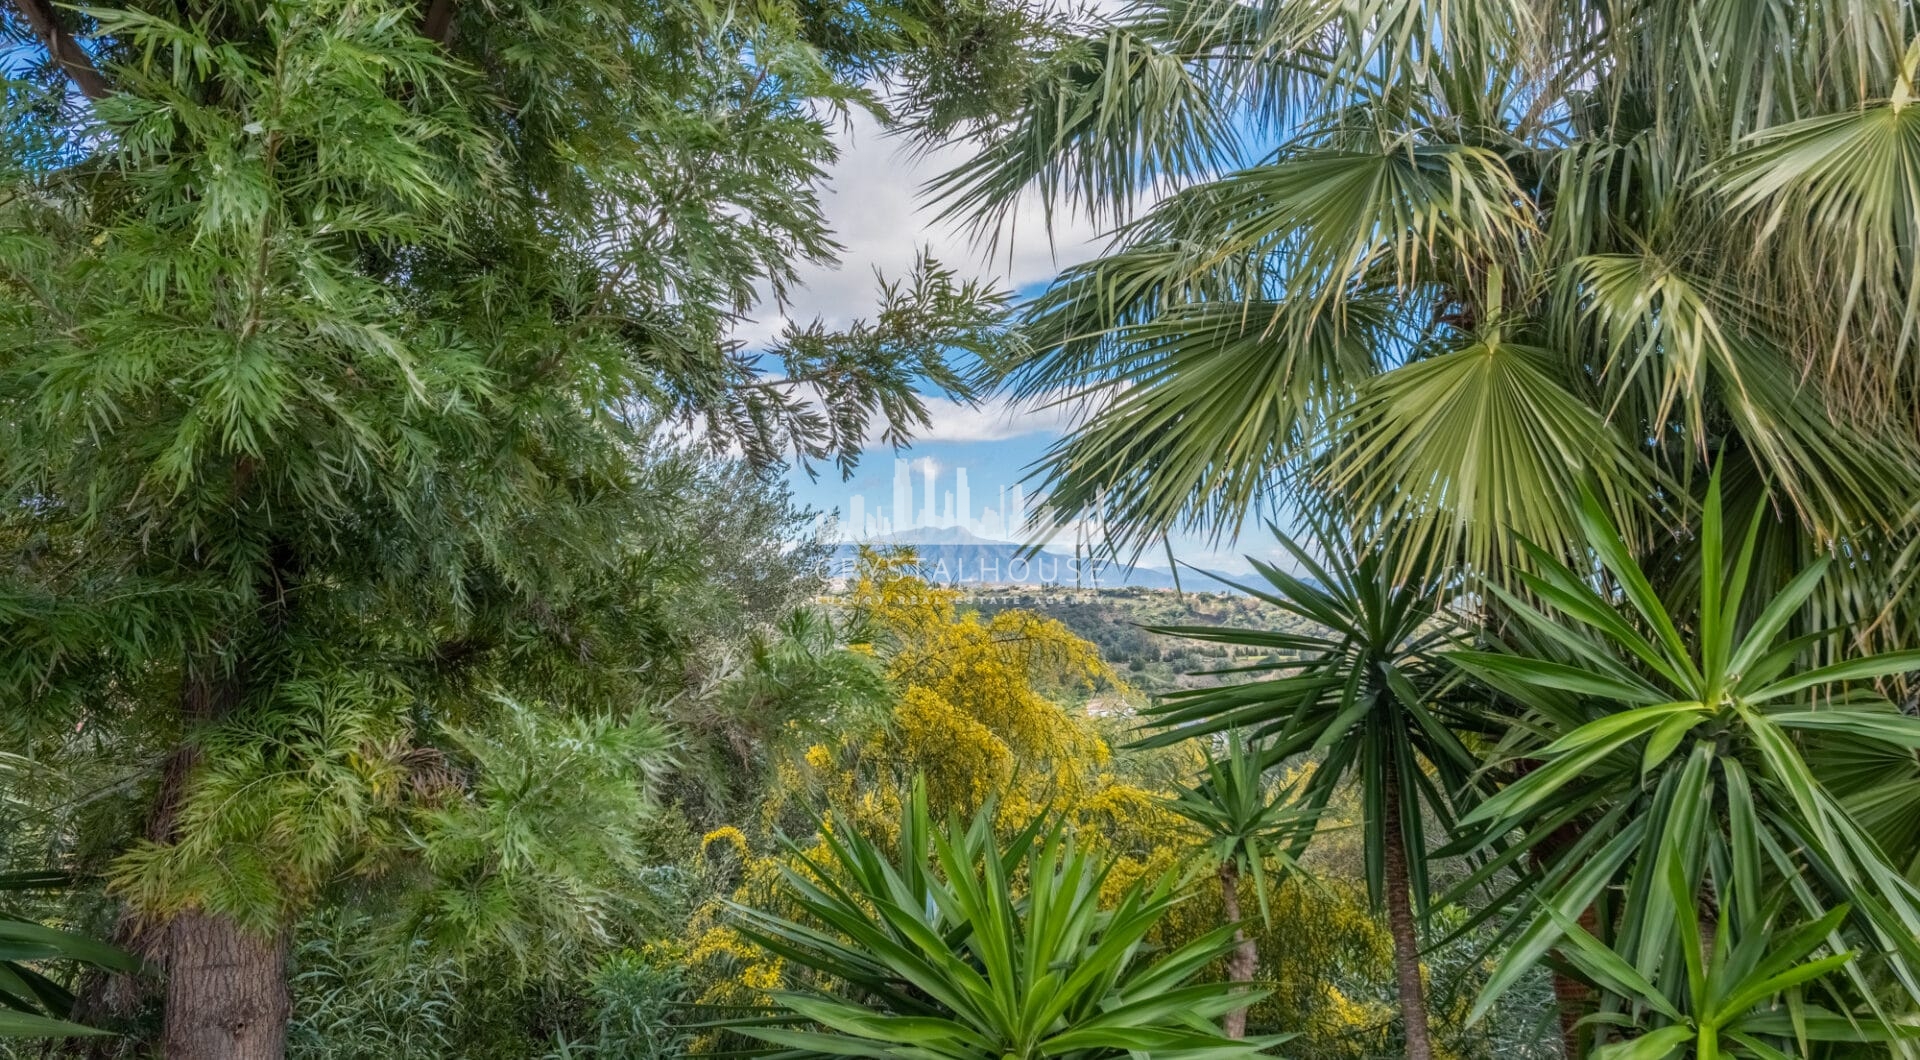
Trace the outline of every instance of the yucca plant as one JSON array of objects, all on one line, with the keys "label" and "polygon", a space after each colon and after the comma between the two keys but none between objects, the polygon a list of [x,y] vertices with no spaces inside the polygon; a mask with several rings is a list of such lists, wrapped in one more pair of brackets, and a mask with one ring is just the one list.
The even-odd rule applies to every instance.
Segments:
[{"label": "yucca plant", "polygon": [[1781,902],[1760,910],[1749,902],[1734,900],[1734,880],[1709,888],[1720,895],[1716,915],[1704,925],[1694,905],[1702,884],[1688,878],[1683,856],[1668,859],[1661,885],[1670,927],[1679,944],[1677,968],[1657,969],[1652,979],[1624,955],[1608,947],[1572,921],[1556,915],[1567,934],[1566,962],[1606,994],[1606,1008],[1586,1021],[1608,1036],[1623,1038],[1597,1047],[1592,1060],[1665,1060],[1682,1057],[1775,1060],[1813,1056],[1814,1043],[1861,1043],[1887,1040],[1908,1030],[1880,1028],[1854,1014],[1834,1011],[1804,998],[1822,979],[1854,958],[1854,953],[1833,948],[1834,933],[1849,912],[1842,904],[1818,919],[1789,929],[1776,927]]},{"label": "yucca plant", "polygon": [[1170,694],[1144,713],[1159,731],[1140,742],[1155,747],[1234,729],[1259,742],[1267,764],[1308,753],[1319,758],[1301,789],[1301,805],[1318,811],[1349,782],[1360,787],[1368,892],[1386,909],[1394,941],[1397,986],[1409,1057],[1431,1057],[1417,918],[1425,912],[1428,896],[1426,816],[1449,830],[1478,763],[1452,728],[1462,719],[1444,693],[1453,676],[1441,653],[1460,644],[1445,601],[1452,585],[1443,574],[1402,575],[1403,568],[1432,571],[1432,565],[1409,560],[1403,544],[1365,548],[1323,512],[1301,516],[1310,534],[1304,542],[1274,531],[1301,575],[1255,560],[1267,587],[1238,587],[1321,631],[1296,633],[1223,627],[1159,627],[1156,632],[1287,655],[1243,670],[1275,676]]},{"label": "yucca plant", "polygon": [[1110,864],[1040,818],[1007,841],[995,837],[993,808],[937,826],[922,787],[917,787],[903,812],[897,848],[862,833],[824,832],[824,858],[792,845],[779,896],[796,914],[736,906],[742,933],[812,976],[811,989],[777,992],[773,999],[786,1016],[743,1020],[734,1029],[782,1049],[781,1057],[916,1057],[928,1060],[1099,1060],[1146,1055],[1177,1060],[1258,1056],[1278,1038],[1233,1041],[1212,1021],[1249,1001],[1225,983],[1194,981],[1201,970],[1232,947],[1232,930],[1224,927],[1166,952],[1152,953],[1147,936],[1177,899],[1170,881],[1129,885],[1103,902]]},{"label": "yucca plant", "polygon": [[[1766,512],[1756,511],[1729,554],[1717,476],[1706,492],[1698,538],[1698,578],[1663,598],[1599,503],[1588,497],[1580,520],[1599,569],[1576,570],[1535,549],[1539,573],[1521,576],[1526,596],[1493,588],[1513,625],[1505,650],[1459,651],[1449,656],[1521,710],[1504,756],[1518,778],[1468,812],[1460,823],[1499,851],[1457,893],[1481,884],[1531,851],[1541,871],[1522,880],[1508,897],[1532,896],[1505,960],[1478,1002],[1481,1011],[1561,939],[1566,922],[1598,903],[1614,949],[1651,981],[1684,945],[1673,927],[1673,905],[1692,910],[1694,891],[1676,899],[1667,888],[1672,872],[1698,882],[1713,865],[1736,907],[1783,894],[1814,920],[1845,903],[1855,911],[1834,931],[1874,957],[1872,974],[1859,962],[1846,963],[1846,973],[1883,1023],[1920,1005],[1920,891],[1888,862],[1886,854],[1821,779],[1820,752],[1830,734],[1910,754],[1920,747],[1920,720],[1902,713],[1871,682],[1920,668],[1920,652],[1818,655],[1853,641],[1837,628],[1794,634],[1792,627],[1829,572],[1830,560],[1817,560],[1754,613],[1745,596],[1757,580],[1755,552]],[[1737,922],[1755,921],[1755,908],[1734,908]]]},{"label": "yucca plant", "polygon": [[[72,1021],[75,998],[57,976],[60,967],[85,966],[103,970],[131,973],[141,970],[141,960],[125,951],[79,933],[50,927],[22,913],[15,896],[64,890],[73,882],[67,873],[55,870],[15,869],[0,873],[0,962],[0,1037],[69,1037],[105,1033]],[[31,758],[0,751],[0,802],[9,810],[29,808],[16,793],[45,787],[49,779]]]},{"label": "yucca plant", "polygon": [[[1267,864],[1274,861],[1289,869],[1298,868],[1290,852],[1312,835],[1319,812],[1296,804],[1290,791],[1277,791],[1266,779],[1266,766],[1259,748],[1247,743],[1238,731],[1230,732],[1222,755],[1209,757],[1198,784],[1183,788],[1165,802],[1166,808],[1189,823],[1203,838],[1202,857],[1220,881],[1225,922],[1233,928],[1234,950],[1228,961],[1228,979],[1235,983],[1252,983],[1259,965],[1255,939],[1244,930],[1238,892],[1242,876],[1251,878],[1263,924],[1270,922]],[[1245,1032],[1246,1008],[1230,1011],[1223,1022],[1229,1038],[1242,1038]]]}]

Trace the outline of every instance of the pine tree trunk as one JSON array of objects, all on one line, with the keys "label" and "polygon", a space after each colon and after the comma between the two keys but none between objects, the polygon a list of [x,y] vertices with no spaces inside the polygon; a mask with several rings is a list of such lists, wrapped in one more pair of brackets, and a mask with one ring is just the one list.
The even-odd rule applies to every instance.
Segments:
[{"label": "pine tree trunk", "polygon": [[1393,764],[1388,763],[1384,778],[1384,851],[1385,899],[1394,949],[1398,999],[1405,1031],[1405,1055],[1408,1060],[1432,1060],[1433,1052],[1420,966],[1418,937],[1410,897],[1410,879],[1400,811],[1399,781]]},{"label": "pine tree trunk", "polygon": [[[1243,931],[1237,892],[1239,874],[1237,866],[1231,860],[1222,862],[1218,870],[1222,888],[1225,918],[1234,928],[1235,947],[1227,965],[1229,981],[1236,984],[1251,984],[1257,971],[1258,958],[1256,942]],[[1247,1015],[1247,1009],[1243,1006],[1225,1014],[1224,1029],[1228,1038],[1235,1039],[1244,1038]],[[1244,992],[1244,988],[1238,988],[1235,992]]]},{"label": "pine tree trunk", "polygon": [[[228,917],[191,909],[156,927],[156,957],[166,974],[162,1056],[169,1060],[282,1060],[291,1006],[286,975],[286,936],[262,937]],[[190,734],[172,753],[147,825],[148,836],[158,843],[177,839],[177,820],[198,755]],[[182,711],[189,728],[221,719],[240,707],[245,672],[219,677],[192,671],[183,690]]]},{"label": "pine tree trunk", "polygon": [[192,910],[176,917],[167,924],[165,942],[167,966],[163,1056],[170,1060],[282,1060],[291,1002],[286,983],[286,937],[262,938],[229,918]]}]

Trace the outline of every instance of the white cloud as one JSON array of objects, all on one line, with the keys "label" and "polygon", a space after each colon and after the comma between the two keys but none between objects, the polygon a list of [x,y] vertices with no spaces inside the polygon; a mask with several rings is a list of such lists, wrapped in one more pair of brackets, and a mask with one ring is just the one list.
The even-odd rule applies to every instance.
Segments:
[{"label": "white cloud", "polygon": [[926,400],[931,426],[913,432],[914,443],[959,442],[994,442],[1035,434],[1057,434],[1072,426],[1069,410],[1061,406],[1037,406],[1017,403],[1005,396],[997,396],[973,405],[945,399]]},{"label": "white cloud", "polygon": [[839,136],[841,155],[828,172],[823,207],[836,240],[844,247],[838,267],[805,267],[786,307],[764,303],[757,318],[738,327],[734,337],[752,346],[764,344],[778,333],[787,319],[806,323],[817,318],[836,328],[871,313],[877,302],[876,268],[890,279],[906,275],[922,248],[964,276],[991,277],[1012,290],[1052,278],[1062,267],[1088,259],[1098,250],[1100,232],[1086,219],[1057,216],[1050,239],[1038,202],[1024,202],[1013,216],[996,254],[955,222],[939,223],[921,191],[924,183],[963,159],[970,147],[957,145],[917,154],[903,141],[888,137],[874,119],[858,111]]}]

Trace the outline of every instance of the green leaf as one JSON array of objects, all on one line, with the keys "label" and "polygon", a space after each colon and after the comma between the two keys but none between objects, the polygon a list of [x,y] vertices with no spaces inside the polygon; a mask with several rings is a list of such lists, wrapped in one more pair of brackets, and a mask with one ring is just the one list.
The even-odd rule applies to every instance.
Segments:
[{"label": "green leaf", "polygon": [[1674,1055],[1675,1051],[1695,1037],[1695,1031],[1687,1025],[1673,1025],[1656,1030],[1625,1042],[1603,1046],[1593,1052],[1593,1060],[1663,1060]]},{"label": "green leaf", "polygon": [[1843,733],[1873,742],[1913,750],[1920,750],[1920,719],[1891,711],[1880,712],[1835,708],[1798,712],[1769,713],[1768,717],[1774,724],[1790,729]]},{"label": "green leaf", "polygon": [[1804,671],[1791,677],[1780,679],[1762,688],[1745,693],[1743,698],[1750,702],[1761,703],[1779,699],[1807,689],[1853,681],[1877,679],[1920,670],[1920,650],[1883,653]]},{"label": "green leaf", "polygon": [[108,1036],[109,1032],[88,1027],[68,1021],[26,1012],[0,1009],[0,1037],[17,1038],[60,1038],[90,1036]]},{"label": "green leaf", "polygon": [[1642,760],[1641,771],[1643,776],[1658,768],[1673,752],[1690,731],[1707,719],[1706,713],[1689,711],[1671,716],[1662,721],[1649,740]]}]

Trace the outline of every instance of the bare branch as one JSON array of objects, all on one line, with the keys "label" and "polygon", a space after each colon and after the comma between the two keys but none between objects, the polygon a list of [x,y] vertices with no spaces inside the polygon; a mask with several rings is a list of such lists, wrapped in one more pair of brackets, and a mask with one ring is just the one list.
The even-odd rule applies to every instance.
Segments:
[{"label": "bare branch", "polygon": [[70,33],[60,26],[47,0],[13,0],[51,57],[84,95],[93,100],[105,99],[113,91],[105,78]]},{"label": "bare branch", "polygon": [[421,22],[420,29],[421,35],[446,47],[452,44],[453,19],[455,7],[454,0],[430,0]]}]

